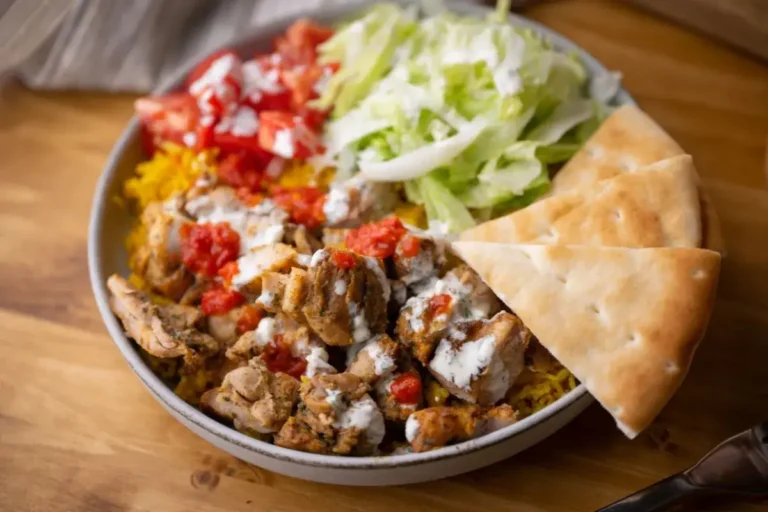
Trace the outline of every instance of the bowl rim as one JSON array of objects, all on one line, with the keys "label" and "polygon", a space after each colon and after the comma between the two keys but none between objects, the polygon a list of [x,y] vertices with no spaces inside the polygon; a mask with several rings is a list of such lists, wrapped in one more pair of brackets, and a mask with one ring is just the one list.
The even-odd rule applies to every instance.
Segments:
[{"label": "bowl rim", "polygon": [[[426,452],[379,456],[349,457],[308,453],[281,447],[248,436],[211,418],[176,395],[144,362],[109,307],[105,275],[101,267],[101,253],[105,214],[110,201],[108,193],[124,153],[138,134],[139,119],[134,115],[113,147],[95,188],[90,217],[88,236],[88,265],[92,291],[102,319],[113,341],[134,373],[153,396],[171,410],[199,428],[243,449],[278,460],[310,466],[341,469],[377,469],[419,465],[467,454],[491,447],[518,436],[539,425],[584,398],[591,400],[583,383],[555,402],[528,417],[501,429],[474,439]],[[559,51],[575,51],[591,75],[609,72],[598,60],[567,38],[537,22],[510,12],[507,21],[512,25],[531,29],[550,40]],[[301,13],[301,17],[331,22],[340,20],[371,4],[369,0],[362,0],[339,6],[317,8]],[[260,39],[267,39],[283,31],[300,16],[290,15],[268,24],[262,34],[250,32],[231,41],[226,46],[240,47]],[[493,10],[486,6],[449,0],[445,4],[451,11],[475,16],[487,14]],[[176,88],[199,60],[193,59],[157,88],[153,93],[164,93]],[[634,100],[621,85],[614,101],[618,104],[635,104]],[[413,4],[407,0],[395,0],[401,4]]]}]

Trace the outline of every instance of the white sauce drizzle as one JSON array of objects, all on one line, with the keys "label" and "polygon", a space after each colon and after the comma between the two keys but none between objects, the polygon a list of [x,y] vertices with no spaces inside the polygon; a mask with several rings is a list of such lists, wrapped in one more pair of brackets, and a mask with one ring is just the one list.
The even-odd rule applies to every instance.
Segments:
[{"label": "white sauce drizzle", "polygon": [[430,368],[458,387],[470,392],[471,382],[491,363],[496,347],[496,341],[494,335],[488,335],[478,339],[464,343],[457,348],[453,343],[446,339],[441,340],[429,365]]}]

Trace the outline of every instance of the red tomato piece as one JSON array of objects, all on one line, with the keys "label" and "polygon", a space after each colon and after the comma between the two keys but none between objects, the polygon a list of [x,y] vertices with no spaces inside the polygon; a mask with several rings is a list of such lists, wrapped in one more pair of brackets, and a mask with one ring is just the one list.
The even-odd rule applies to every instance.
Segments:
[{"label": "red tomato piece", "polygon": [[134,103],[135,110],[141,121],[144,146],[150,156],[163,142],[172,142],[183,146],[185,134],[195,132],[199,118],[199,110],[194,98],[186,92],[179,92],[156,96],[148,96],[140,98]]},{"label": "red tomato piece", "polygon": [[422,394],[422,387],[420,377],[414,373],[404,373],[394,379],[389,388],[392,395],[398,402],[406,404],[416,404],[420,402]]},{"label": "red tomato piece", "polygon": [[253,305],[247,305],[243,307],[236,324],[237,332],[242,333],[256,329],[263,316],[262,311],[257,307]]},{"label": "red tomato piece", "polygon": [[295,223],[304,225],[308,228],[313,229],[321,225],[325,219],[322,208],[325,200],[325,196],[320,189],[313,187],[296,187],[292,188],[274,187],[272,191],[272,198],[274,202],[289,213],[291,220]]},{"label": "red tomato piece", "polygon": [[193,72],[187,80],[189,93],[196,99],[201,112],[214,116],[219,116],[233,112],[239,104],[243,85],[242,61],[232,50],[223,50],[214,54],[199,65]]},{"label": "red tomato piece", "polygon": [[400,241],[398,245],[398,252],[404,256],[410,258],[414,257],[418,255],[420,251],[420,242],[419,238],[411,235],[405,235]]},{"label": "red tomato piece", "polygon": [[376,222],[365,224],[347,234],[346,241],[347,248],[359,254],[376,257],[383,259],[392,255],[400,239],[408,232],[397,217],[391,216]]},{"label": "red tomato piece", "polygon": [[282,58],[277,54],[259,55],[253,59],[244,62],[242,67],[243,75],[243,87],[242,98],[243,104],[250,106],[258,111],[267,110],[290,110],[291,98],[291,93],[281,81],[281,66]]},{"label": "red tomato piece", "polygon": [[259,132],[259,143],[262,148],[276,155],[289,159],[293,158],[302,159],[322,152],[326,149],[322,146],[319,136],[309,129],[302,118],[289,112],[269,111],[264,111],[259,114],[260,125]]},{"label": "red tomato piece", "polygon": [[266,363],[268,369],[273,373],[282,372],[299,379],[306,369],[307,364],[305,359],[296,357],[292,355],[290,346],[283,342],[282,336],[279,335],[275,337],[275,343],[268,345],[264,350],[261,355],[262,360]]},{"label": "red tomato piece", "polygon": [[224,265],[218,270],[217,274],[221,277],[225,284],[225,285],[230,286],[233,279],[235,275],[239,274],[239,267],[237,261],[230,261]]},{"label": "red tomato piece", "polygon": [[228,263],[236,260],[240,250],[240,235],[230,227],[228,223],[209,224],[185,224],[180,231],[182,241],[181,254],[184,265],[194,273],[210,277],[216,276],[218,271]]},{"label": "red tomato piece", "polygon": [[332,28],[322,26],[309,19],[303,18],[294,22],[287,30],[285,36],[289,44],[297,48],[304,47],[314,48],[328,39],[333,36],[334,32]]},{"label": "red tomato piece", "polygon": [[245,189],[246,192],[258,192],[261,188],[264,165],[256,158],[245,152],[227,154],[219,163],[217,174],[220,180],[230,186],[236,189]]},{"label": "red tomato piece", "polygon": [[442,314],[446,314],[449,312],[451,303],[452,303],[453,299],[450,294],[439,294],[432,296],[429,300],[428,307],[433,316],[438,316]]},{"label": "red tomato piece", "polygon": [[295,109],[296,115],[302,118],[307,127],[312,130],[319,133],[322,129],[323,125],[328,117],[329,111],[324,111],[315,109],[305,106]]},{"label": "red tomato piece", "polygon": [[234,308],[239,306],[245,302],[245,297],[236,291],[223,288],[224,287],[215,287],[203,292],[201,300],[201,311],[207,316],[225,314]]},{"label": "red tomato piece", "polygon": [[356,261],[355,257],[351,252],[345,251],[335,251],[332,256],[332,260],[335,266],[340,269],[344,270],[348,270],[355,267]]}]

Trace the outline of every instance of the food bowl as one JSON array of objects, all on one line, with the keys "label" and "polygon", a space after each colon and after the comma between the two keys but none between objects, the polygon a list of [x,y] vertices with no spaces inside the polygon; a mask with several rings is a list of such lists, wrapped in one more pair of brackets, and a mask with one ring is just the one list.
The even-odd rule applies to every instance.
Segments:
[{"label": "food bowl", "polygon": [[[135,344],[127,338],[120,323],[109,308],[106,278],[113,273],[128,274],[127,257],[123,242],[131,227],[132,215],[112,199],[120,195],[123,182],[133,174],[135,166],[142,158],[138,119],[134,117],[115,145],[96,188],[91,214],[88,247],[90,279],[99,310],[112,339],[135,374],[157,401],[185,426],[214,445],[240,459],[275,472],[317,482],[352,485],[392,485],[421,482],[456,475],[489,465],[511,456],[543,440],[566,425],[585,409],[593,400],[582,384],[557,401],[523,420],[497,431],[472,440],[426,452],[384,456],[345,457],[298,452],[270,444],[247,436],[207,416],[181,399],[156,376],[141,358]],[[603,66],[583,50],[563,37],[536,23],[519,16],[510,15],[508,23],[528,28],[548,38],[559,50],[577,52],[591,76],[608,73]],[[258,34],[247,36],[230,46],[242,55],[268,50],[274,37],[283,32],[295,20],[285,19],[260,30]],[[339,9],[324,9],[302,14],[321,22],[333,23],[353,14],[366,4],[359,3]],[[464,2],[447,2],[448,8],[462,14],[484,16],[490,12],[488,8]],[[180,86],[190,69],[181,69],[175,77],[158,89],[158,93],[168,92]],[[617,104],[635,103],[623,88],[614,99]]]}]

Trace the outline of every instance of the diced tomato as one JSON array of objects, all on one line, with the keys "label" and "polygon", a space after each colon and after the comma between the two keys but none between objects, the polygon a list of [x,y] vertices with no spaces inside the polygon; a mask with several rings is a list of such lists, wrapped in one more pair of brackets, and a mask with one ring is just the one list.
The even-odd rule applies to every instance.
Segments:
[{"label": "diced tomato", "polygon": [[259,114],[260,125],[259,132],[259,143],[262,148],[284,158],[295,158],[300,159],[324,152],[325,149],[321,143],[319,136],[310,130],[302,118],[289,112],[271,111],[264,111]]},{"label": "diced tomato", "polygon": [[282,372],[297,378],[301,377],[306,368],[307,364],[305,359],[296,357],[292,355],[290,346],[283,342],[282,336],[279,335],[275,337],[275,343],[268,345],[264,350],[261,355],[262,360],[266,363],[268,369],[273,373]]},{"label": "diced tomato", "polygon": [[342,270],[348,270],[355,267],[356,260],[352,252],[344,251],[335,251],[332,256],[332,261],[336,267]]},{"label": "diced tomato", "polygon": [[182,241],[181,254],[184,265],[194,273],[210,277],[216,276],[218,271],[226,264],[237,259],[240,249],[240,235],[232,229],[228,223],[209,224],[185,224],[180,231]]},{"label": "diced tomato", "polygon": [[305,106],[296,109],[296,115],[302,118],[307,127],[315,132],[319,133],[322,129],[323,125],[328,117],[329,111],[325,111],[319,110]]},{"label": "diced tomato", "polygon": [[433,316],[438,316],[442,314],[446,314],[450,311],[450,307],[453,300],[450,294],[438,294],[433,296],[429,299],[428,306],[429,310]]},{"label": "diced tomato", "polygon": [[417,237],[411,235],[407,235],[402,238],[398,244],[398,252],[405,257],[410,258],[416,257],[420,251],[420,239]]},{"label": "diced tomato", "polygon": [[315,48],[320,44],[324,42],[333,36],[334,32],[332,28],[322,26],[309,19],[303,18],[294,22],[286,31],[286,38],[289,44],[296,47],[308,47]]},{"label": "diced tomato", "polygon": [[408,372],[400,375],[393,380],[389,388],[392,395],[398,403],[409,404],[417,404],[421,401],[422,391],[422,387],[421,380],[417,374]]},{"label": "diced tomato", "polygon": [[247,305],[243,307],[236,324],[237,332],[242,333],[256,329],[263,316],[262,311],[257,307],[253,305]]},{"label": "diced tomato", "polygon": [[187,80],[187,90],[196,100],[201,111],[214,116],[219,116],[231,113],[236,109],[240,101],[243,83],[242,61],[232,50],[221,50],[201,63]]},{"label": "diced tomato", "polygon": [[239,267],[236,260],[227,263],[220,268],[217,273],[219,277],[221,277],[225,284],[225,285],[230,286],[233,279],[235,275],[239,274]]},{"label": "diced tomato", "polygon": [[196,82],[210,67],[212,63],[221,57],[227,54],[234,54],[234,50],[227,48],[223,48],[213,52],[195,66],[193,70],[188,75],[184,83],[185,89],[188,89],[192,83]]},{"label": "diced tomato", "polygon": [[258,111],[267,110],[289,110],[291,103],[291,93],[282,82],[281,71],[282,57],[277,54],[260,55],[243,63],[243,103],[250,106]]},{"label": "diced tomato", "polygon": [[201,310],[206,316],[215,315],[221,315],[226,313],[245,302],[245,297],[238,292],[234,290],[227,289],[223,287],[215,287],[203,292],[201,300]]},{"label": "diced tomato", "polygon": [[172,142],[183,146],[184,134],[195,132],[199,118],[199,110],[194,98],[186,92],[180,92],[162,95],[142,97],[135,101],[134,108],[141,121],[143,129],[143,145],[150,156],[163,142]]},{"label": "diced tomato", "polygon": [[397,217],[391,216],[376,222],[365,224],[356,229],[349,232],[346,238],[346,246],[353,251],[359,254],[381,258],[387,258],[393,254],[398,243],[403,236],[408,232]]},{"label": "diced tomato", "polygon": [[272,191],[272,198],[274,202],[288,212],[293,222],[298,224],[302,224],[308,228],[313,229],[319,226],[324,222],[323,205],[325,197],[321,190],[315,187],[296,187],[290,188],[278,187],[274,187]]},{"label": "diced tomato", "polygon": [[255,193],[261,189],[264,165],[259,160],[248,153],[241,151],[240,152],[228,154],[219,162],[217,174],[220,180],[230,186],[238,190],[243,189],[247,192]]}]

